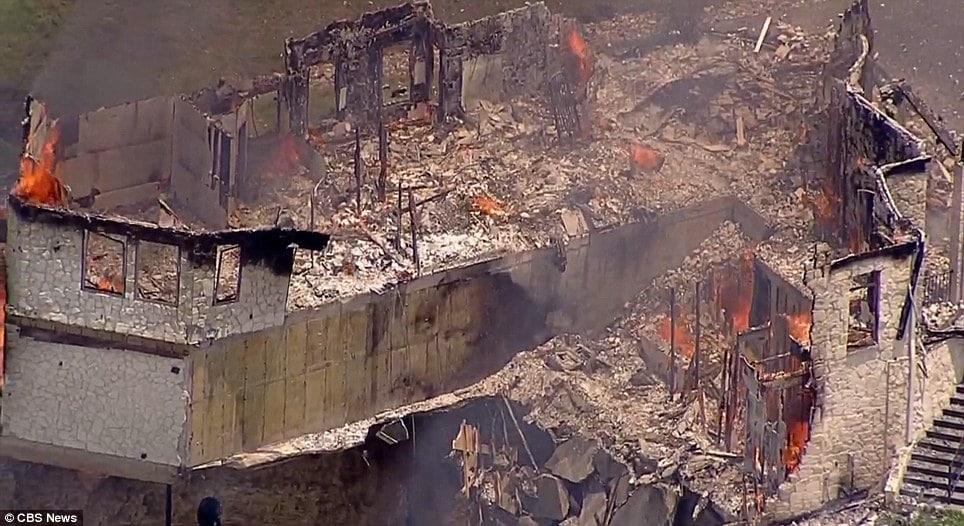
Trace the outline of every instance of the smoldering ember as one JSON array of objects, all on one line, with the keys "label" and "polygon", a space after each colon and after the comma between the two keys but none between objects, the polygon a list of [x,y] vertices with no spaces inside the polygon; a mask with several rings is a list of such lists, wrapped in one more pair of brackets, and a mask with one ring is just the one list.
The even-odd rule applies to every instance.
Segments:
[{"label": "smoldering ember", "polygon": [[83,507],[91,524],[193,524],[201,497],[218,498],[227,524],[509,525],[870,524],[879,511],[926,503],[964,507],[964,324],[961,320],[961,142],[911,89],[877,65],[868,3],[856,0],[827,34],[815,35],[768,18],[763,28],[720,29],[666,43],[648,14],[630,14],[587,25],[554,14],[540,3],[463,24],[442,23],[424,0],[377,11],[285,42],[282,72],[248,79],[229,78],[196,93],[142,100],[80,114],[59,114],[43,100],[27,98],[20,180],[10,194],[6,216],[0,508]]}]

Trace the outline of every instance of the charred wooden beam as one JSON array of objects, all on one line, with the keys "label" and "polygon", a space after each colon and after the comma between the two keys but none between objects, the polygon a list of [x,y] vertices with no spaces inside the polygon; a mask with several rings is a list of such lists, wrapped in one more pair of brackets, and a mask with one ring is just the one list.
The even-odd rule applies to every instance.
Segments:
[{"label": "charred wooden beam", "polygon": [[10,211],[20,221],[41,223],[135,238],[139,240],[178,246],[190,261],[196,265],[216,264],[218,247],[224,245],[238,245],[241,249],[242,263],[267,266],[280,275],[290,273],[294,256],[293,247],[315,251],[323,251],[327,246],[330,238],[328,234],[304,230],[276,228],[242,229],[207,231],[196,231],[160,226],[150,223],[124,220],[93,213],[84,213],[28,203],[12,193],[8,198]]},{"label": "charred wooden beam", "polygon": [[924,121],[947,151],[952,155],[958,155],[958,150],[954,136],[950,130],[943,125],[942,119],[935,114],[923,100],[914,93],[911,87],[905,82],[900,82],[892,86],[894,90],[899,93],[910,104],[913,109]]}]

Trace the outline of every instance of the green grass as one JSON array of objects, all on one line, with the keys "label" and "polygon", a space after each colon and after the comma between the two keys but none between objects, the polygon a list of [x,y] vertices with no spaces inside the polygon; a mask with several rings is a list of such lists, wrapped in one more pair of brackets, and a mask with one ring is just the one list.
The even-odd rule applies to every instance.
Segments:
[{"label": "green grass", "polygon": [[934,512],[931,514],[919,517],[913,524],[912,526],[964,526],[964,514],[958,512],[944,511],[942,512]]},{"label": "green grass", "polygon": [[883,526],[964,526],[964,513],[954,511],[930,510],[922,513],[913,519],[895,516],[885,516],[884,520],[880,523]]},{"label": "green grass", "polygon": [[26,87],[31,83],[40,66],[56,44],[57,33],[72,3],[72,0],[0,0],[0,83],[20,87]]}]

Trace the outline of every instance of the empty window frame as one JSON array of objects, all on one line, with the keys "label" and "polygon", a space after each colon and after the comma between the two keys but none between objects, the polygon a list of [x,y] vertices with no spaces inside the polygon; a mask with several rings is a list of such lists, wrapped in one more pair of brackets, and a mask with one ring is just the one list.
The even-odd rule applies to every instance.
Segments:
[{"label": "empty window frame", "polygon": [[240,293],[241,271],[241,250],[239,245],[226,245],[218,247],[215,282],[214,299],[214,305],[226,304],[237,301]]},{"label": "empty window frame", "polygon": [[137,299],[171,305],[177,305],[179,293],[179,250],[178,246],[140,240],[136,242],[135,263],[135,290]]},{"label": "empty window frame", "polygon": [[875,345],[879,342],[880,276],[879,270],[856,276],[849,292],[848,301],[848,337],[847,342],[848,348],[855,349]]},{"label": "empty window frame", "polygon": [[82,279],[82,288],[85,290],[121,296],[125,294],[127,237],[89,231],[85,231],[83,244]]}]

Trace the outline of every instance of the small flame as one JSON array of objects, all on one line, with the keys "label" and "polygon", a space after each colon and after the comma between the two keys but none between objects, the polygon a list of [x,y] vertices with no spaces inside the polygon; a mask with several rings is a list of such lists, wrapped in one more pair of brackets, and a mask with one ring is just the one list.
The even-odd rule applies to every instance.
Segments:
[{"label": "small flame", "polygon": [[665,315],[660,322],[659,334],[666,344],[674,343],[675,347],[675,351],[689,359],[695,355],[695,339],[688,320],[679,318],[675,320],[675,329],[673,326],[673,321],[669,315]]},{"label": "small flame", "polygon": [[471,197],[471,207],[473,211],[489,216],[496,217],[505,217],[509,214],[505,210],[502,205],[492,198],[487,196],[482,195],[480,196]]},{"label": "small flame", "polygon": [[806,443],[809,437],[809,427],[807,423],[802,421],[797,421],[792,424],[788,431],[788,444],[784,452],[784,464],[789,474],[795,471],[799,466]]},{"label": "small flame", "polygon": [[98,277],[95,284],[95,288],[100,291],[120,294],[124,294],[124,285],[123,281],[119,276],[111,275]]},{"label": "small flame", "polygon": [[32,204],[55,206],[61,207],[66,206],[68,198],[66,188],[62,183],[60,177],[60,166],[56,154],[59,132],[57,128],[53,127],[49,131],[41,153],[40,159],[36,160],[24,154],[21,160],[20,171],[20,178],[13,191],[14,195]]},{"label": "small flame", "polygon": [[665,160],[663,156],[651,148],[638,144],[632,144],[629,149],[631,165],[632,168],[645,172],[652,172],[659,171],[662,167]]},{"label": "small flame", "polygon": [[578,60],[579,66],[579,79],[583,84],[588,83],[592,75],[592,70],[590,52],[588,45],[585,40],[581,37],[576,28],[573,28],[570,32],[568,39],[568,45],[570,50]]},{"label": "small flame", "polygon": [[734,333],[738,334],[750,328],[750,318],[755,286],[754,253],[752,249],[748,249],[741,254],[739,262],[735,269],[729,266],[725,279],[725,283],[720,289],[720,304],[727,314]]},{"label": "small flame", "polygon": [[798,342],[805,345],[809,343],[810,337],[810,330],[812,322],[810,312],[804,311],[799,313],[787,315],[785,317],[787,324],[788,333]]},{"label": "small flame", "polygon": [[282,175],[289,174],[303,167],[298,149],[297,140],[293,134],[287,133],[280,140],[273,156],[269,160],[265,172],[275,175]]},{"label": "small flame", "polygon": [[809,416],[815,399],[811,390],[804,390],[800,402],[800,406],[802,418],[795,420],[788,425],[787,447],[784,451],[784,464],[788,473],[792,473],[798,469],[810,437]]}]

